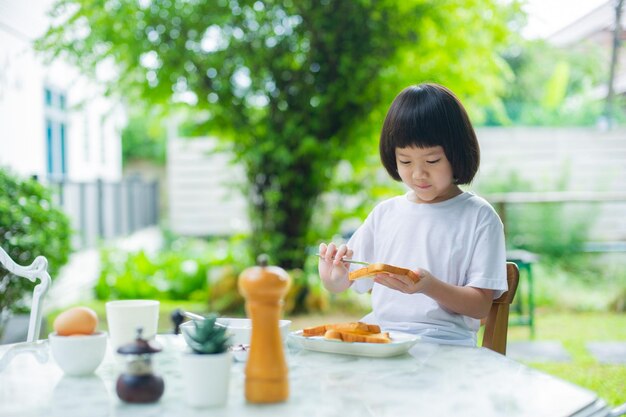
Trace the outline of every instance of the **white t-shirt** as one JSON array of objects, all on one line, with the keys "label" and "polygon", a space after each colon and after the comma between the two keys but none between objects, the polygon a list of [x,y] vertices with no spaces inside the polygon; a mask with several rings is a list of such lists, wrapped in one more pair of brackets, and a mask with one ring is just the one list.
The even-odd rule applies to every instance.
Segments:
[{"label": "white t-shirt", "polygon": [[[454,198],[435,204],[419,204],[408,200],[408,194],[392,198],[377,205],[350,239],[347,246],[354,251],[353,259],[371,262],[380,262],[411,269],[424,268],[439,280],[458,286],[468,286],[494,290],[494,299],[499,297],[507,288],[506,273],[506,253],[502,222],[493,208],[483,199],[469,192],[464,192]],[[371,279],[361,279],[353,283],[352,288],[361,294],[372,289],[372,312],[361,320],[380,325],[383,329],[419,334],[423,340],[445,343],[475,346],[479,320],[451,312],[426,295],[420,294],[406,294],[375,283]],[[359,269],[359,265],[351,265],[352,270]]]}]

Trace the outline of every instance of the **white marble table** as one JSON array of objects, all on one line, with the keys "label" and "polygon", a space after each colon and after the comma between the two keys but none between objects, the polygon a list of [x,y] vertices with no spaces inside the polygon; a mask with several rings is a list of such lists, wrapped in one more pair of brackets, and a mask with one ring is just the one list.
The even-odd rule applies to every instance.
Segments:
[{"label": "white marble table", "polygon": [[159,336],[158,340],[165,350],[155,356],[155,371],[165,377],[165,394],[158,403],[147,405],[132,405],[121,402],[115,394],[114,383],[123,366],[110,352],[93,376],[79,378],[65,377],[49,354],[47,341],[0,346],[0,416],[92,417],[117,416],[285,416],[345,417],[382,416],[396,417],[415,416],[545,417],[574,416],[607,416],[609,412],[604,403],[593,392],[532,369],[486,349],[458,347],[419,343],[410,350],[410,354],[389,358],[369,358],[312,352],[289,346],[287,350],[291,396],[286,403],[271,405],[248,405],[244,398],[244,363],[234,363],[228,405],[222,408],[197,410],[189,408],[182,402],[179,355],[184,343],[180,336]]}]

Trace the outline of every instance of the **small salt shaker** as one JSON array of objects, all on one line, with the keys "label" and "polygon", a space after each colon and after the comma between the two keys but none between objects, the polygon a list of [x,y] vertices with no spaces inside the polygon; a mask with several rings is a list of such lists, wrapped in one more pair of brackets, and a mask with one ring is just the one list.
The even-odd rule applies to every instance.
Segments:
[{"label": "small salt shaker", "polygon": [[152,368],[151,355],[160,352],[161,348],[142,338],[142,328],[138,327],[136,340],[117,349],[117,353],[126,356],[126,370],[117,378],[116,389],[118,397],[125,402],[134,403],[150,403],[158,401],[164,392],[164,383],[163,378],[154,374]]}]

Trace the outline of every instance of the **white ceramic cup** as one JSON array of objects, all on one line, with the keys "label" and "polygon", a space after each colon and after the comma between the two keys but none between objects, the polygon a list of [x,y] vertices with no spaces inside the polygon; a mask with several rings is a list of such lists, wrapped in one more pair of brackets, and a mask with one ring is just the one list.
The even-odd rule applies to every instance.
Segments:
[{"label": "white ceramic cup", "polygon": [[60,336],[53,332],[48,337],[52,355],[55,361],[64,372],[66,374],[70,376],[82,376],[92,374],[102,362],[105,354],[107,343],[107,332],[97,332],[91,335]]},{"label": "white ceramic cup", "polygon": [[119,347],[135,340],[138,327],[142,327],[142,338],[148,340],[153,338],[156,334],[158,325],[159,309],[159,302],[154,300],[119,300],[106,302],[106,314],[111,348],[115,353]]}]

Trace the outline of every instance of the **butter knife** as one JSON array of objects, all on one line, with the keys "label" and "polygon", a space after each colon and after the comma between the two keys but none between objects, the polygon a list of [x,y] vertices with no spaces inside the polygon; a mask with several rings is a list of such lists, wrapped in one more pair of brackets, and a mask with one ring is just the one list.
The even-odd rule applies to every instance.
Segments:
[{"label": "butter knife", "polygon": [[[349,259],[342,258],[341,261],[343,262],[357,264],[366,266],[370,265],[370,263],[362,261],[360,261]],[[319,254],[317,254],[318,257],[322,259],[324,259],[326,258]]]}]

